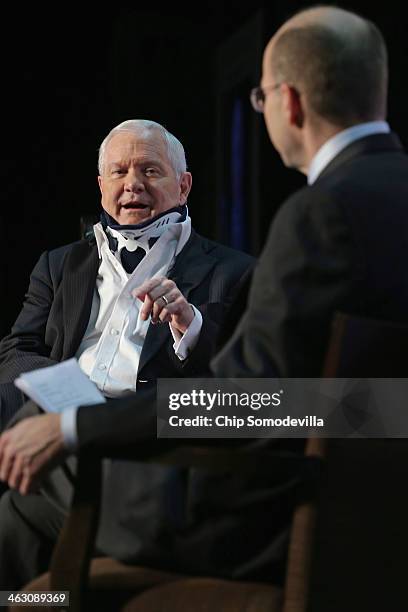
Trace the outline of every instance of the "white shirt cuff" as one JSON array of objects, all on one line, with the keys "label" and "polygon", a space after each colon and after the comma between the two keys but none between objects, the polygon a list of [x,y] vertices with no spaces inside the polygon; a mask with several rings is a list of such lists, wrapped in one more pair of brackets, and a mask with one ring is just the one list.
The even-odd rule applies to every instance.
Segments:
[{"label": "white shirt cuff", "polygon": [[78,439],[77,432],[76,419],[78,407],[75,407],[64,410],[61,414],[61,429],[65,448],[66,448],[70,451],[76,451],[78,447]]},{"label": "white shirt cuff", "polygon": [[203,321],[201,313],[196,307],[190,304],[194,312],[194,316],[189,326],[184,334],[181,334],[178,330],[171,328],[173,327],[169,324],[174,341],[173,348],[178,358],[182,361],[186,359],[197,343],[200,334]]}]

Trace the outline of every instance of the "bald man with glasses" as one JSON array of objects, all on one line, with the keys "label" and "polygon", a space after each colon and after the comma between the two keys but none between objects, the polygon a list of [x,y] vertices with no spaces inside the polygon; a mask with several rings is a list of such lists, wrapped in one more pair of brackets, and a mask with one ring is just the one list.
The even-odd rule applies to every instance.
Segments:
[{"label": "bald man with glasses", "polygon": [[307,176],[307,185],[283,203],[272,223],[267,241],[254,275],[247,310],[231,339],[213,361],[213,371],[217,376],[312,377],[320,375],[334,312],[339,310],[360,316],[406,322],[408,318],[408,277],[404,258],[408,248],[408,159],[397,136],[391,131],[386,119],[387,97],[387,51],[382,35],[373,23],[357,15],[339,8],[320,6],[301,11],[284,24],[270,40],[264,52],[261,84],[251,91],[250,99],[255,111],[263,115],[270,139],[286,166],[297,169]]}]

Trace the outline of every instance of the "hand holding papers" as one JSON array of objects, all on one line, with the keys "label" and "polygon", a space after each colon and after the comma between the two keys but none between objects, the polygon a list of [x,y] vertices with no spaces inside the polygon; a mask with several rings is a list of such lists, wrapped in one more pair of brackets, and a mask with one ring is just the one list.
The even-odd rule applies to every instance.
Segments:
[{"label": "hand holding papers", "polygon": [[[47,412],[50,413],[25,418],[4,432],[0,437],[0,479],[8,483],[9,487],[15,488],[23,495],[34,491],[45,475],[63,460],[69,452],[62,429],[63,417],[69,417],[71,412],[66,410],[83,405],[102,403],[106,400],[96,387],[81,370],[75,358],[62,363],[23,374],[15,381],[15,385]],[[64,415],[57,414],[65,411]]]},{"label": "hand holding papers", "polygon": [[104,403],[106,400],[97,388],[81,370],[76,359],[73,358],[55,365],[21,374],[15,381],[15,385],[42,408],[48,412],[61,412],[69,408],[85,405]]}]

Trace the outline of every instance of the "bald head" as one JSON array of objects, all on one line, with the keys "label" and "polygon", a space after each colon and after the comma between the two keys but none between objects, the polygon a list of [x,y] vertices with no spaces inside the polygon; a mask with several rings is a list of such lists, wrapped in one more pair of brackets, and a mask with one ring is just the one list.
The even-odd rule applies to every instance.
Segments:
[{"label": "bald head", "polygon": [[387,56],[385,44],[381,34],[374,24],[353,13],[335,7],[321,6],[307,9],[296,14],[281,27],[268,44],[264,56],[264,74],[268,75],[275,82],[286,82],[294,87],[305,96],[312,112],[337,126],[344,127],[357,123],[385,118],[387,90]]},{"label": "bald head", "polygon": [[331,29],[337,32],[343,31],[345,33],[353,31],[357,35],[363,31],[366,26],[367,21],[358,15],[337,7],[327,6],[318,6],[308,8],[297,13],[283,24],[276,34],[277,37],[283,32],[292,28],[303,27],[310,25],[321,25]]}]

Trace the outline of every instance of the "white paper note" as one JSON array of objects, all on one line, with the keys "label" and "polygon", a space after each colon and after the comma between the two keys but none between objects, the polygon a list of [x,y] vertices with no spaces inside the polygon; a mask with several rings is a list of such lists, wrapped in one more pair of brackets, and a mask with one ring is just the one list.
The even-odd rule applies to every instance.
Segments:
[{"label": "white paper note", "polygon": [[61,412],[66,409],[78,406],[105,403],[105,399],[93,382],[84,374],[74,357],[58,364],[21,374],[14,382],[17,387],[47,412]]}]

